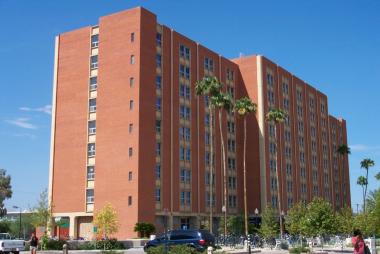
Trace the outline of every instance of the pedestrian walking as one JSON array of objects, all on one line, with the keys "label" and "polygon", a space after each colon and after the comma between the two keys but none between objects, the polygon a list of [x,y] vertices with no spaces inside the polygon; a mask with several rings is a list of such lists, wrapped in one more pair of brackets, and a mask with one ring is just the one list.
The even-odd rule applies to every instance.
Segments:
[{"label": "pedestrian walking", "polygon": [[34,234],[36,233],[32,233],[32,235],[30,241],[30,246],[31,254],[35,254],[37,253],[38,239],[36,235]]},{"label": "pedestrian walking", "polygon": [[365,252],[365,248],[366,246],[361,232],[359,229],[355,229],[353,235],[352,239],[352,243],[354,247],[354,254],[368,254]]}]

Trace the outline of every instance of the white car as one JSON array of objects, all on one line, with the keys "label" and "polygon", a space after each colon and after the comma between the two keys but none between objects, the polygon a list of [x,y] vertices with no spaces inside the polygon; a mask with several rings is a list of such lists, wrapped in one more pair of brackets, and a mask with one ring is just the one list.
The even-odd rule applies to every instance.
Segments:
[{"label": "white car", "polygon": [[0,253],[9,253],[11,252],[15,254],[19,254],[20,251],[24,251],[25,249],[25,241],[23,240],[18,240],[12,239],[8,233],[0,233]]}]

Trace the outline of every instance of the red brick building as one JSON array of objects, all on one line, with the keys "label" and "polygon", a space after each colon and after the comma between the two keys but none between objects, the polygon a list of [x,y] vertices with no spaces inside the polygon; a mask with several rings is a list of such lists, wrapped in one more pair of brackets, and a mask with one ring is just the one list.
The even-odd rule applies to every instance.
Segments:
[{"label": "red brick building", "polygon": [[[120,230],[116,236],[120,239],[137,236],[133,229],[136,222],[147,221],[155,223],[161,231],[165,220],[169,218],[169,228],[189,227],[194,228],[207,224],[211,201],[216,226],[225,204],[228,214],[239,214],[243,209],[242,149],[243,137],[242,120],[233,114],[222,113],[222,132],[226,144],[228,176],[227,187],[227,204],[223,203],[223,178],[218,124],[211,124],[206,98],[195,96],[195,82],[207,75],[214,75],[225,84],[225,90],[231,93],[235,99],[248,95],[258,104],[258,113],[248,118],[248,208],[251,215],[257,209],[261,210],[267,203],[277,206],[277,185],[282,191],[282,206],[285,211],[293,204],[301,200],[309,201],[317,195],[330,201],[337,209],[350,203],[350,192],[347,156],[337,155],[336,150],[339,145],[347,143],[345,122],[328,115],[327,96],[261,55],[229,60],[167,27],[158,23],[154,14],[142,8],[135,8],[100,18],[99,24],[64,33],[56,37],[50,177],[49,192],[55,218],[68,218],[70,222],[69,236],[92,238],[94,213],[109,202],[114,206],[119,216]],[[273,126],[265,121],[264,115],[272,107],[279,107],[288,112],[289,119],[274,132]],[[215,161],[213,193],[209,194],[210,178],[210,146],[214,143],[214,155]],[[280,174],[280,183],[274,178],[277,168]],[[213,126],[214,138],[210,139],[210,126]]]}]

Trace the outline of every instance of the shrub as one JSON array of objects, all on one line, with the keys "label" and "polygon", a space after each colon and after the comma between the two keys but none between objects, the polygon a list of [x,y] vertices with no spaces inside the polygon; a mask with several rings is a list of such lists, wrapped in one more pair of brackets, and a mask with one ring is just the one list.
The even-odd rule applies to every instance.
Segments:
[{"label": "shrub", "polygon": [[[169,249],[168,254],[198,254],[199,252],[195,251],[197,250],[193,248],[185,245],[177,245],[168,247]],[[165,252],[165,246],[163,245],[161,245],[157,247],[151,247],[147,249],[147,254],[164,254]]]},{"label": "shrub", "polygon": [[117,241],[117,239],[113,238],[114,239],[109,239],[98,241],[95,242],[96,249],[101,250],[101,249],[112,250],[116,250],[125,249],[125,248],[122,242]]},{"label": "shrub", "polygon": [[141,238],[142,237],[149,237],[150,234],[154,232],[155,232],[155,227],[152,223],[138,222],[135,225],[134,230],[135,232],[139,232]]},{"label": "shrub", "polygon": [[152,247],[148,248],[146,252],[148,253],[146,254],[164,254],[165,252],[164,250],[165,246],[161,245],[157,247]]},{"label": "shrub", "polygon": [[86,242],[78,245],[77,248],[79,250],[95,250],[96,246],[96,242],[94,241],[90,242]]},{"label": "shrub", "polygon": [[190,247],[185,245],[174,245],[176,246],[172,246],[169,251],[169,254],[194,254],[198,253],[195,248]]},{"label": "shrub", "polygon": [[62,250],[64,244],[67,244],[67,242],[63,240],[47,239],[44,243],[44,250]]},{"label": "shrub", "polygon": [[306,253],[310,252],[309,248],[301,246],[297,246],[293,248],[291,248],[289,249],[289,253],[294,254]]}]

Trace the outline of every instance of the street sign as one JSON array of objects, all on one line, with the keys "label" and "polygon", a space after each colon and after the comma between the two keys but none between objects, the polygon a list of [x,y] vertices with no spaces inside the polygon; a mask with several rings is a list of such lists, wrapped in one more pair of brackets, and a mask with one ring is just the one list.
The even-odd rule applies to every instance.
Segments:
[{"label": "street sign", "polygon": [[96,233],[97,233],[97,227],[95,225],[93,228],[93,232]]}]

